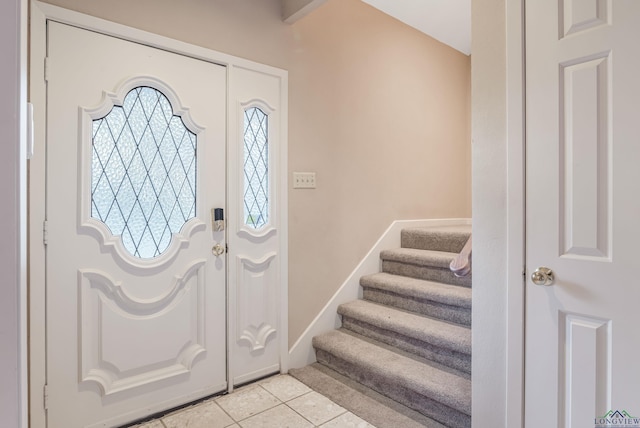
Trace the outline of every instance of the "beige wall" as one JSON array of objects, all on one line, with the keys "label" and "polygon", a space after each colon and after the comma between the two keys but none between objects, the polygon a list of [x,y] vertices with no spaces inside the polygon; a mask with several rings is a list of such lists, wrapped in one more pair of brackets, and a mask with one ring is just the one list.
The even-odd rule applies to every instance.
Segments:
[{"label": "beige wall", "polygon": [[281,22],[280,0],[113,0],[107,1],[47,0],[57,5],[285,69],[289,71],[289,171],[313,171],[317,173],[317,190],[289,190],[289,341],[291,346],[389,224],[395,219],[469,217],[471,213],[470,132],[470,65],[468,57],[400,23],[358,0],[331,0],[291,26]]},{"label": "beige wall", "polygon": [[333,0],[292,26],[303,48],[290,71],[290,169],[317,171],[318,190],[312,191],[290,191],[290,339],[296,339],[391,222],[396,219],[459,217],[470,216],[469,62],[469,58],[356,0]]}]

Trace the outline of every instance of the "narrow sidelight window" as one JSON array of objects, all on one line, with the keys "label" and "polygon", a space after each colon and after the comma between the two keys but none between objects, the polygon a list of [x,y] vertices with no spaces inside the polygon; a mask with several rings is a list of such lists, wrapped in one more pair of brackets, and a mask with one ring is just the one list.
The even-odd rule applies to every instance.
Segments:
[{"label": "narrow sidelight window", "polygon": [[269,185],[268,162],[268,116],[260,108],[252,107],[244,111],[244,220],[245,224],[255,229],[265,226],[269,220]]}]

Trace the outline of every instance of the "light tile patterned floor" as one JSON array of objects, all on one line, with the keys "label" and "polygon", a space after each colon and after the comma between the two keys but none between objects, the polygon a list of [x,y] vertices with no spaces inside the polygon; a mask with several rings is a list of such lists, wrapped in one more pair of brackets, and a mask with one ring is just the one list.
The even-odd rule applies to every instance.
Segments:
[{"label": "light tile patterned floor", "polygon": [[135,426],[135,428],[309,428],[317,427],[324,428],[376,428],[355,415],[288,375],[277,375],[238,389],[231,394],[217,397],[166,415],[161,418]]}]

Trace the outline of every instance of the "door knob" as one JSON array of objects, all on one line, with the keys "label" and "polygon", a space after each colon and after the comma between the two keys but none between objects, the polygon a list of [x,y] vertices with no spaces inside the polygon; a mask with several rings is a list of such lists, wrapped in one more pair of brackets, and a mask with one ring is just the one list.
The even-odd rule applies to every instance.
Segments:
[{"label": "door knob", "polygon": [[554,274],[552,270],[546,267],[540,267],[534,271],[531,276],[532,282],[537,285],[541,285],[546,286],[552,285],[554,281]]},{"label": "door knob", "polygon": [[212,249],[212,253],[217,257],[221,255],[225,252],[225,248],[224,246],[220,244],[216,244]]}]

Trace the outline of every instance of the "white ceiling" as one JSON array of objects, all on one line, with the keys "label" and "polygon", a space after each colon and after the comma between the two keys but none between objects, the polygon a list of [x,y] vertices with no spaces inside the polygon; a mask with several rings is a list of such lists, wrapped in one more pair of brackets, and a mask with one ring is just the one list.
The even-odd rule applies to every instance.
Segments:
[{"label": "white ceiling", "polygon": [[467,55],[471,54],[471,0],[363,0],[363,1],[393,17],[442,42]]}]

